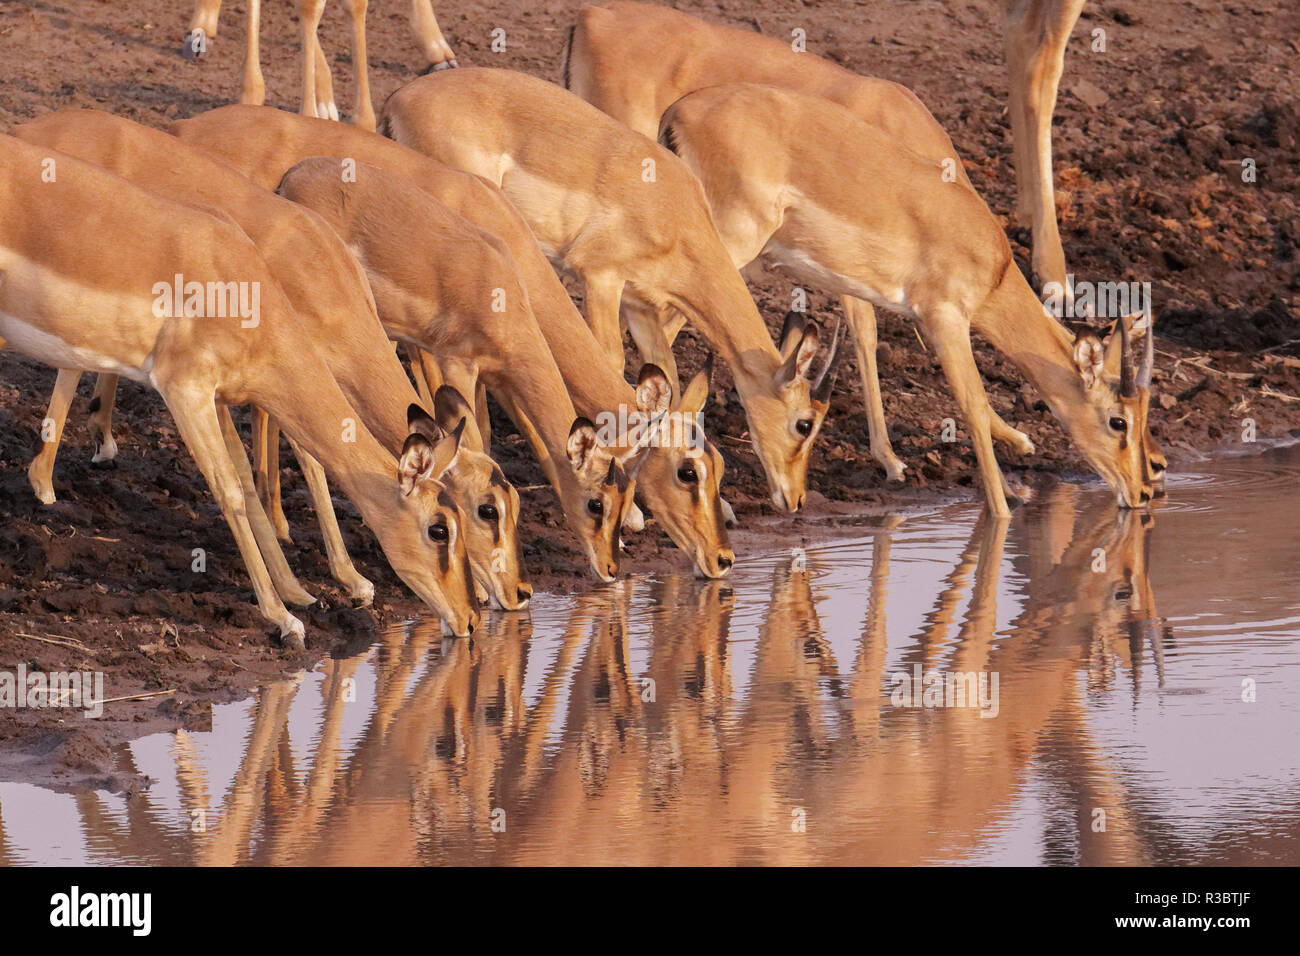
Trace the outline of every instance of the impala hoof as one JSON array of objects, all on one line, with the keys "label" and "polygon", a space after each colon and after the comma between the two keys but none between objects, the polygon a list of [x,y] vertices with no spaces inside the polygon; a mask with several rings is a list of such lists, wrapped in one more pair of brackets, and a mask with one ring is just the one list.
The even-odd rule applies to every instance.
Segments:
[{"label": "impala hoof", "polygon": [[305,650],[305,628],[301,621],[291,615],[286,614],[279,626],[281,644],[286,650],[299,651]]},{"label": "impala hoof", "polygon": [[38,488],[34,487],[33,490],[36,496],[41,503],[46,506],[54,504],[57,499],[52,487]]},{"label": "impala hoof", "polygon": [[356,582],[347,589],[353,608],[362,608],[371,606],[374,600],[375,590],[373,583],[363,578],[359,578]]},{"label": "impala hoof", "polygon": [[97,444],[91,460],[92,464],[103,465],[113,462],[117,455],[119,450],[117,443],[114,439],[110,438],[105,441]]},{"label": "impala hoof", "polygon": [[454,57],[450,59],[431,64],[422,71],[421,75],[424,75],[449,69],[454,69],[458,68],[458,62]]},{"label": "impala hoof", "polygon": [[879,460],[886,473],[888,481],[896,482],[900,482],[904,480],[906,470],[906,466],[897,458]]},{"label": "impala hoof", "polygon": [[187,35],[183,43],[181,52],[183,57],[188,60],[195,60],[203,58],[208,53],[208,45],[210,41],[205,32],[202,28],[196,28]]}]

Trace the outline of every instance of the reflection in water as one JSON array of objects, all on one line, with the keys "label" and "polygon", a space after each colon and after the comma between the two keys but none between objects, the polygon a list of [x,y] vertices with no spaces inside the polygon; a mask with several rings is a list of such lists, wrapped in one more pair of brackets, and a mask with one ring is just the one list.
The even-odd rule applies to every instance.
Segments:
[{"label": "reflection in water", "polygon": [[[637,863],[1080,863],[1297,862],[1300,858],[1300,699],[1300,609],[1292,577],[1300,562],[1293,492],[1300,456],[1294,450],[1223,464],[1170,486],[1169,504],[1154,515],[1116,512],[1105,490],[1059,486],[1006,522],[955,506],[933,515],[887,518],[866,538],[743,562],[730,580],[632,579],[572,598],[538,595],[531,616],[494,614],[481,638],[444,641],[435,621],[388,634],[366,652],[263,689],[254,701],[215,707],[212,731],[147,737],[119,750],[120,769],[153,775],[155,786],[131,799],[104,793],[50,794],[25,785],[0,784],[0,861],[200,864]],[[934,676],[951,683],[983,675],[995,707],[972,700],[899,701],[898,687]]]}]

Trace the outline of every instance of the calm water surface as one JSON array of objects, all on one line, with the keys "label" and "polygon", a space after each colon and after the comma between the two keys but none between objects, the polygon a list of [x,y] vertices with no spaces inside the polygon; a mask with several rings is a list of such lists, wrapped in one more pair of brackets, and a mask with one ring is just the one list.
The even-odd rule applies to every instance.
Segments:
[{"label": "calm water surface", "polygon": [[18,863],[323,864],[518,863],[857,864],[1300,863],[1300,449],[1216,462],[1170,480],[1169,495],[1150,516],[1121,515],[1101,487],[1061,486],[1000,524],[965,506],[883,520],[856,539],[743,559],[728,582],[698,582],[686,574],[642,577],[574,596],[538,596],[530,616],[493,614],[486,634],[471,641],[442,640],[435,622],[415,622],[360,653],[266,688],[254,700],[213,707],[212,731],[153,735],[119,749],[120,768],[153,776],[155,785],[134,799],[102,792],[54,793],[23,784],[0,784],[0,858]]}]

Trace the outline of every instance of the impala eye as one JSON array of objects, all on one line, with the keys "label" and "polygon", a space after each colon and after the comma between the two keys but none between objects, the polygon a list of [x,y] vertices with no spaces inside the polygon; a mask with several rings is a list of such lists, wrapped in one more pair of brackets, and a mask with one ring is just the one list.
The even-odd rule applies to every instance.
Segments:
[{"label": "impala eye", "polygon": [[478,516],[485,521],[494,522],[498,519],[499,515],[498,509],[494,505],[485,504],[478,507]]},{"label": "impala eye", "polygon": [[810,419],[802,419],[796,422],[796,429],[801,436],[806,437],[811,434],[813,427],[813,421]]},{"label": "impala eye", "polygon": [[440,522],[429,526],[427,532],[430,539],[437,542],[446,542],[450,539],[447,524]]},{"label": "impala eye", "polygon": [[598,517],[602,517],[604,513],[604,506],[602,501],[598,499],[589,499],[587,505],[587,509],[591,515]]},{"label": "impala eye", "polygon": [[696,471],[693,467],[687,466],[683,466],[677,470],[677,476],[683,483],[694,483],[698,481],[698,476]]},{"label": "impala eye", "polygon": [[1125,419],[1121,417],[1116,416],[1109,419],[1109,427],[1116,432],[1123,433],[1127,427],[1127,423]]}]

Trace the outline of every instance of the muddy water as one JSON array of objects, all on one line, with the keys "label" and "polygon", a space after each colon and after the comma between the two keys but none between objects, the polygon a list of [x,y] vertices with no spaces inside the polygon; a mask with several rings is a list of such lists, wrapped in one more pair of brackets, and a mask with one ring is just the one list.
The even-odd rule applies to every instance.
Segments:
[{"label": "muddy water", "polygon": [[373,864],[458,863],[1300,863],[1300,448],[1214,463],[1176,478],[1151,516],[1119,515],[1105,490],[1063,485],[1000,524],[963,505],[864,525],[860,538],[745,560],[725,584],[672,576],[632,580],[574,597],[538,596],[531,616],[494,614],[488,634],[472,641],[442,640],[435,625],[416,623],[352,658],[334,660],[245,702],[214,707],[212,732],[149,736],[119,750],[121,769],[149,774],[157,782],[133,799],[101,792],[51,793],[26,785],[0,784],[1,857],[26,863]]}]

